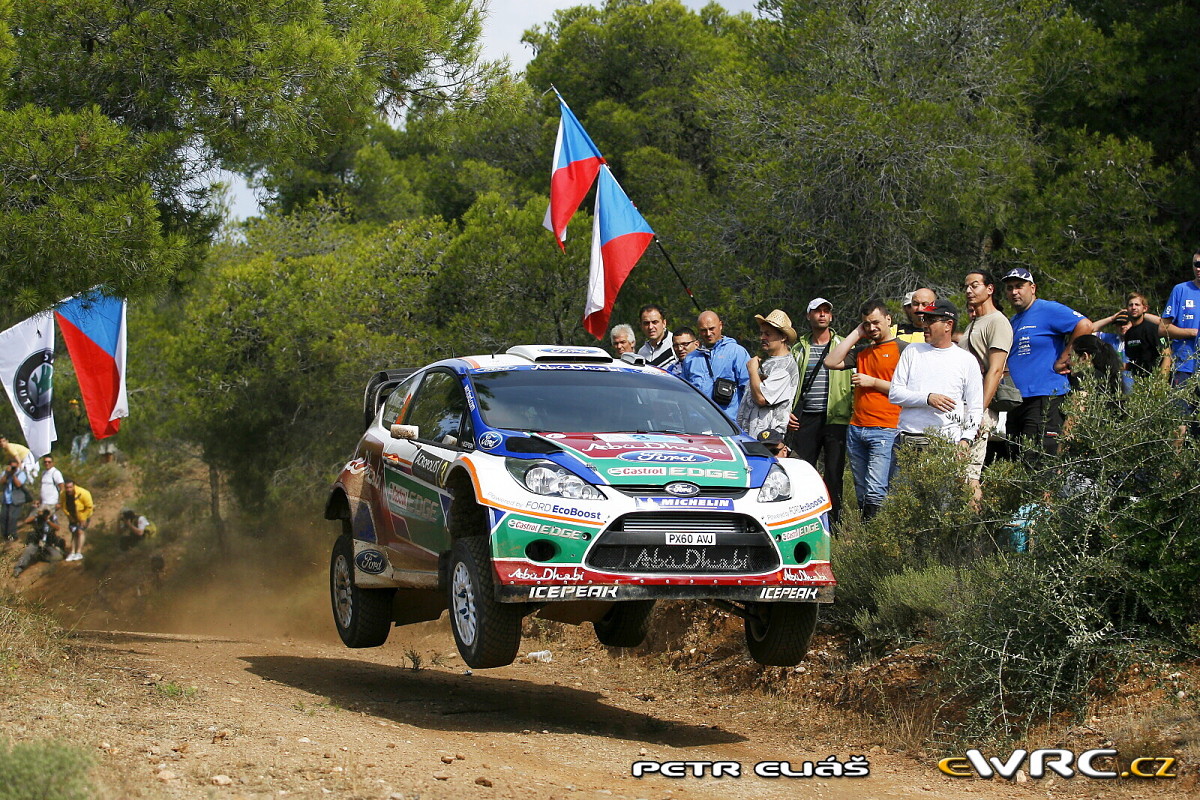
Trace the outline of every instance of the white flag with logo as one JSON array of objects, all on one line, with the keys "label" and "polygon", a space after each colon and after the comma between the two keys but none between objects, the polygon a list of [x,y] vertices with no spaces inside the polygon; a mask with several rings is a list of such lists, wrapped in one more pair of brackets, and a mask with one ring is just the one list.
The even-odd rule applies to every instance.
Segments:
[{"label": "white flag with logo", "polygon": [[31,453],[38,458],[50,452],[52,444],[57,438],[51,405],[55,332],[53,312],[42,312],[0,333],[0,378],[15,410]]}]

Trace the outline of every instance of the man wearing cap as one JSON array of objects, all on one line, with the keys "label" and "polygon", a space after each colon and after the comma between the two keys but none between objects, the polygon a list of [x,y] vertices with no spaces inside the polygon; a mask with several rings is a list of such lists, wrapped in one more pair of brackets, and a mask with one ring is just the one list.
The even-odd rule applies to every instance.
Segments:
[{"label": "man wearing cap", "polygon": [[[860,308],[862,322],[835,346],[825,360],[826,368],[833,370],[855,370],[850,379],[854,389],[853,412],[847,431],[847,448],[858,504],[865,520],[877,515],[888,490],[892,467],[894,440],[898,436],[899,408],[888,400],[890,381],[906,344],[892,336],[892,316],[883,300],[871,299]],[[866,345],[855,347],[865,340]]]},{"label": "man wearing cap", "polygon": [[1063,304],[1036,297],[1037,286],[1031,273],[1025,268],[1013,268],[1004,277],[1005,291],[1017,312],[1011,320],[1015,340],[1007,363],[1010,373],[1023,398],[1023,402],[1009,413],[1006,428],[1007,437],[1014,442],[1033,439],[1046,454],[1057,455],[1064,420],[1061,409],[1063,399],[1070,387],[1067,377],[1075,338],[1092,332],[1092,321]]},{"label": "man wearing cap", "polygon": [[748,359],[747,368],[749,377],[748,390],[744,395],[737,416],[737,422],[749,435],[757,437],[765,431],[775,431],[782,435],[787,428],[789,412],[799,381],[799,374],[795,360],[790,355],[789,346],[798,339],[788,314],[776,308],[766,316],[756,315],[760,333],[760,343],[764,355]]},{"label": "man wearing cap", "polygon": [[750,379],[747,366],[750,357],[747,351],[731,337],[723,335],[723,323],[715,312],[708,310],[698,316],[697,327],[701,347],[687,357],[683,366],[683,377],[700,391],[711,398],[726,414],[731,420],[735,419]]},{"label": "man wearing cap", "polygon": [[942,298],[920,308],[926,341],[914,344],[904,350],[890,382],[889,401],[901,407],[896,448],[912,445],[919,447],[927,444],[926,431],[932,429],[945,438],[966,449],[975,441],[983,409],[983,387],[981,373],[976,359],[964,349],[954,346],[953,336],[960,311],[949,301]]},{"label": "man wearing cap", "polygon": [[825,356],[843,340],[832,331],[833,308],[829,300],[818,296],[807,305],[807,317],[810,331],[800,337],[791,350],[801,377],[789,417],[787,443],[791,453],[815,466],[824,452],[825,468],[823,474],[831,499],[830,521],[835,524],[839,521],[842,501],[842,488],[846,459],[846,434],[852,411],[853,391],[850,370],[829,371],[824,364]]},{"label": "man wearing cap", "polygon": [[907,321],[899,324],[896,329],[896,335],[905,335],[920,331],[920,327],[914,307],[914,298],[915,292],[908,292],[904,295],[902,309]]},{"label": "man wearing cap", "polygon": [[672,348],[672,334],[669,329],[665,314],[660,306],[652,304],[641,307],[640,313],[640,325],[646,338],[644,343],[637,353],[645,359],[646,364],[666,369],[675,364],[677,360]]}]

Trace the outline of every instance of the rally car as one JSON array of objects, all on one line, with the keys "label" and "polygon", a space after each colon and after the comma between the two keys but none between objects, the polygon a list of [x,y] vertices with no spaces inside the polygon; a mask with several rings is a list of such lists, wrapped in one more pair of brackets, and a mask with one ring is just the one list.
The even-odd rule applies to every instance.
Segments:
[{"label": "rally car", "polygon": [[324,516],[341,524],[331,557],[330,586],[335,624],[347,647],[383,645],[391,626],[436,619],[449,608],[455,641],[465,662],[476,669],[510,664],[519,649],[523,617],[531,613],[569,623],[591,622],[601,643],[627,648],[642,643],[656,599],[706,600],[743,619],[749,653],[761,664],[792,665],[804,658],[815,625],[818,604],[832,602],[835,582],[829,562],[828,492],[817,472],[803,460],[774,458],[768,449],[741,432],[711,400],[693,387],[631,355],[617,360],[596,347],[530,346],[496,354],[443,360],[420,369],[380,372],[369,381],[364,398],[365,433],[331,490]]}]

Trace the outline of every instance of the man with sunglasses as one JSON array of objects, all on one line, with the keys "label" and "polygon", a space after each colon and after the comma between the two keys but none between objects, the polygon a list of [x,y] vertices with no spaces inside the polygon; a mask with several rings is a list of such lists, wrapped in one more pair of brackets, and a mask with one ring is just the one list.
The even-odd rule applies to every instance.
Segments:
[{"label": "man with sunglasses", "polygon": [[679,378],[684,380],[683,367],[683,361],[690,354],[698,349],[699,343],[695,331],[689,327],[683,327],[673,333],[672,340],[672,350],[676,360],[666,368],[667,372]]},{"label": "man with sunglasses", "polygon": [[889,400],[901,408],[896,448],[928,446],[927,431],[932,430],[966,450],[975,439],[983,412],[983,390],[982,375],[977,361],[969,352],[955,345],[953,338],[960,310],[948,300],[941,299],[918,308],[924,330],[925,342],[912,344],[902,352],[890,385]]}]

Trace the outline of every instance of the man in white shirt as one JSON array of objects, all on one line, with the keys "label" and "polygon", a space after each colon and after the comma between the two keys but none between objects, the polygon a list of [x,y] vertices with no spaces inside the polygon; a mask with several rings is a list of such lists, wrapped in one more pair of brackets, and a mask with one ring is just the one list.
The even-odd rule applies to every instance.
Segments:
[{"label": "man in white shirt", "polygon": [[51,509],[52,515],[59,501],[59,495],[64,487],[64,476],[54,465],[54,458],[48,454],[42,458],[43,470],[40,480],[40,492],[39,499],[40,507]]},{"label": "man in white shirt", "polygon": [[983,411],[982,375],[977,360],[967,350],[954,346],[953,337],[959,313],[957,308],[947,300],[940,299],[918,309],[925,325],[925,342],[910,345],[903,352],[891,381],[888,400],[901,407],[897,447],[927,444],[926,431],[930,429],[967,449],[976,437]]}]

